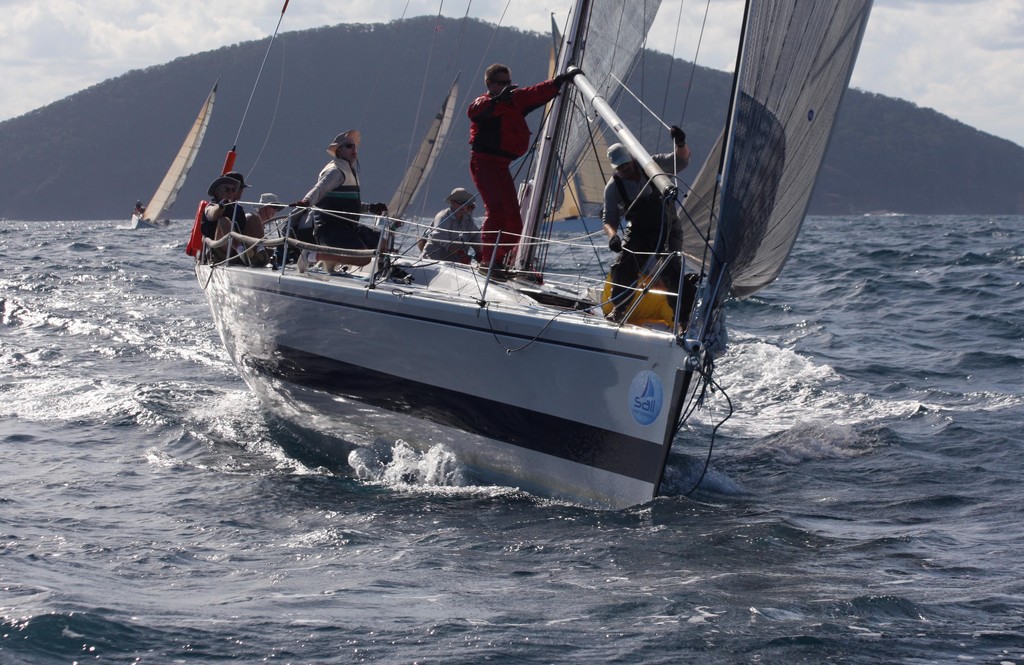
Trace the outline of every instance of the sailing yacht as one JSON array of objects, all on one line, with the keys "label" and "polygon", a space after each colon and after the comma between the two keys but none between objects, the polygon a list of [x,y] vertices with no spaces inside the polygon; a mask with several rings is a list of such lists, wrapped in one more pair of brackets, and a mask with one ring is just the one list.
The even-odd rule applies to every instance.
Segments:
[{"label": "sailing yacht", "polygon": [[[533,494],[597,508],[621,509],[657,498],[668,457],[683,424],[715,382],[714,359],[724,351],[727,301],[754,293],[778,276],[799,230],[868,19],[871,0],[748,1],[743,20],[732,102],[717,146],[690,190],[661,170],[607,102],[631,68],[657,12],[655,0],[576,0],[558,54],[557,71],[583,70],[551,105],[540,134],[533,169],[521,188],[525,227],[515,251],[518,279],[495,281],[462,264],[408,259],[389,250],[401,232],[381,223],[386,239],[368,265],[337,275],[296,272],[282,259],[276,270],[212,263],[201,257],[195,268],[223,343],[242,377],[270,412],[317,435],[302,438],[305,452],[341,466],[358,447],[396,438],[423,452],[439,447],[454,454],[477,481],[516,487]],[[608,128],[640,164],[663,200],[664,228],[684,228],[684,242],[674,250],[701,282],[693,313],[676,312],[675,320],[644,326],[606,321],[601,309],[602,278],[552,269],[547,260],[556,242],[545,232],[567,183],[566,165],[576,164],[595,133],[594,122]],[[286,254],[313,247],[286,236],[279,241]],[[653,255],[647,265],[656,277],[669,257]]]},{"label": "sailing yacht", "polygon": [[209,124],[217,91],[216,82],[201,107],[199,112],[169,168],[150,200],[144,207],[137,206],[131,217],[131,228],[152,228],[165,225],[169,222],[166,216],[171,209],[181,189],[184,185],[188,173],[194,163]]}]

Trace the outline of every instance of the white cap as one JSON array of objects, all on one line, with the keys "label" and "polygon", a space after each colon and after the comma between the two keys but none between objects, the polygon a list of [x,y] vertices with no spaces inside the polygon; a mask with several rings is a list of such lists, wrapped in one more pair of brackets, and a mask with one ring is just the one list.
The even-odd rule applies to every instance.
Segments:
[{"label": "white cap", "polygon": [[617,168],[633,160],[631,155],[624,145],[620,143],[615,143],[608,148],[607,155],[612,166]]}]

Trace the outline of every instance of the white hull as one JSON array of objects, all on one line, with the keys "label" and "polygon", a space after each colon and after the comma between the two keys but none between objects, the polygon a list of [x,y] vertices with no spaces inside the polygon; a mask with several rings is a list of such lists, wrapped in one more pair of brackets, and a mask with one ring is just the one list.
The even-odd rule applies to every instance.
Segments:
[{"label": "white hull", "polygon": [[[483,279],[462,265],[411,269],[412,285],[385,282],[368,289],[368,281],[358,277],[314,277],[267,269],[197,265],[197,276],[209,299],[216,325],[235,365],[268,410],[286,420],[359,446],[380,438],[401,439],[422,450],[440,443],[452,450],[480,481],[519,487],[529,492],[594,506],[616,508],[647,502],[656,495],[688,378],[685,353],[670,333],[627,326],[619,329],[593,314],[542,305],[502,284],[489,284],[486,308],[478,304]],[[344,463],[348,445],[318,443],[319,451]]]},{"label": "white hull", "polygon": [[134,213],[131,218],[130,225],[130,229],[141,229],[160,228],[168,225],[170,220],[162,220],[154,222],[154,221],[147,219],[143,219]]}]

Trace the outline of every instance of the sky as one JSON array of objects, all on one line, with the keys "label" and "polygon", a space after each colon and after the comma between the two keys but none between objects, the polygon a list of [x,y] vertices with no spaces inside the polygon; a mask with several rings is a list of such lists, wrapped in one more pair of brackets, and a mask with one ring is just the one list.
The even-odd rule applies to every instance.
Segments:
[{"label": "sky", "polygon": [[[5,87],[0,99],[0,121],[16,117],[112,77],[186,55],[272,35],[280,20],[280,32],[353,22],[382,22],[401,17],[442,14],[454,17],[470,16],[508,27],[548,33],[552,14],[561,25],[571,0],[289,0],[282,18],[282,0],[0,0],[0,77]],[[876,0],[851,83],[857,89],[899,98],[937,111],[986,132],[1024,145],[1024,0]],[[741,0],[665,0],[649,41],[651,47],[718,70],[731,70],[742,11]],[[677,33],[676,17],[684,17]]]}]

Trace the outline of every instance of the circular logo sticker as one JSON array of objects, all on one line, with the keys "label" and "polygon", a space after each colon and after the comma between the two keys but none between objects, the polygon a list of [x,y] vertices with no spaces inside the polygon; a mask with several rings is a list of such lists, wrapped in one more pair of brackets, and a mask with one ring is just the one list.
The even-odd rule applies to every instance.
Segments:
[{"label": "circular logo sticker", "polygon": [[648,426],[656,420],[662,408],[664,394],[661,379],[657,374],[649,370],[644,370],[636,375],[631,384],[628,395],[630,411],[635,421],[641,425]]}]

